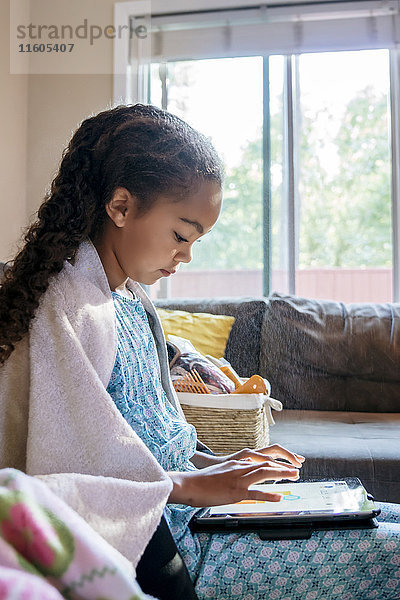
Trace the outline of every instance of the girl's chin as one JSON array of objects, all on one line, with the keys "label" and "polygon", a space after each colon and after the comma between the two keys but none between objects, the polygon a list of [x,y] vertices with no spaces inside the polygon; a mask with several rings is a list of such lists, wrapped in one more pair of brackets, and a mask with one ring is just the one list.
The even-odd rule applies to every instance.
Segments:
[{"label": "girl's chin", "polygon": [[159,280],[163,278],[163,275],[160,273],[156,273],[154,274],[153,274],[142,277],[140,281],[138,280],[139,283],[145,285],[151,285],[155,283]]}]

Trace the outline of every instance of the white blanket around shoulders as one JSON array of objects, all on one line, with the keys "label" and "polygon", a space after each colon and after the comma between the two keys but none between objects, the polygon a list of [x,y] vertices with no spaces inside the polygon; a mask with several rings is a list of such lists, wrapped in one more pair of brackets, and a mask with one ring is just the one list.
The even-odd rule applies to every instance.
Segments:
[{"label": "white blanket around shoulders", "polygon": [[[95,247],[89,240],[81,244],[73,264],[67,261],[62,271],[54,277],[42,298],[28,335],[18,343],[12,355],[0,369],[0,468],[13,467],[32,475],[74,473],[100,476],[97,484],[66,476],[65,485],[51,478],[47,479],[84,518],[90,517],[93,506],[103,502],[104,514],[119,520],[118,528],[124,541],[119,544],[115,530],[110,541],[135,564],[142,553],[158,523],[173,483],[119,412],[106,390],[113,369],[117,346],[116,319],[112,297],[106,275]],[[148,314],[160,361],[163,386],[171,403],[180,408],[170,380],[164,335],[156,312],[150,300],[138,284],[130,280],[127,284],[141,299]],[[114,479],[124,480],[119,484]]]}]

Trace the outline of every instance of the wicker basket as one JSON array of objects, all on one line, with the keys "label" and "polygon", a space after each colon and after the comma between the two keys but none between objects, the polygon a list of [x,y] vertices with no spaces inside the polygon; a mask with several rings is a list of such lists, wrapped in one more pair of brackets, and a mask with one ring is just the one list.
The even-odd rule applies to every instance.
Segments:
[{"label": "wicker basket", "polygon": [[270,409],[282,410],[282,404],[278,401],[262,394],[223,394],[219,395],[187,393],[179,392],[178,396],[187,421],[195,426],[199,439],[217,454],[235,452],[245,447],[254,448],[260,448],[269,444],[269,426],[275,423]]}]

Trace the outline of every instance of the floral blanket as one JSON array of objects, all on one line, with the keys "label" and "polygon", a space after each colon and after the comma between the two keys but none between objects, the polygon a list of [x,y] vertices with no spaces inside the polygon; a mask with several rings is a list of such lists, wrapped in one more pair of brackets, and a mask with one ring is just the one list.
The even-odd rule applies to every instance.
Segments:
[{"label": "floral blanket", "polygon": [[136,582],[133,565],[88,525],[86,521],[48,488],[45,483],[14,469],[1,469],[0,474],[0,600],[12,599],[17,600],[59,600],[63,598],[70,600],[143,600],[151,598],[142,592]]}]

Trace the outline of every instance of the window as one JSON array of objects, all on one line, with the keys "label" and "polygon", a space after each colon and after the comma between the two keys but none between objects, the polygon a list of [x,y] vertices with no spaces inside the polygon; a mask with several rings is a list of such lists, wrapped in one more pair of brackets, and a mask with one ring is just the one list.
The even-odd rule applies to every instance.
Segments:
[{"label": "window", "polygon": [[376,11],[356,12],[361,3],[346,2],[340,15],[325,17],[326,5],[306,4],[302,20],[287,19],[284,7],[275,6],[264,23],[262,13],[231,11],[228,27],[225,12],[220,16],[203,12],[180,16],[186,25],[173,26],[179,16],[152,18],[152,50],[146,100],[172,111],[210,137],[226,166],[223,213],[213,231],[194,248],[192,263],[183,266],[177,275],[152,287],[151,296],[221,296],[266,295],[272,290],[343,301],[399,301],[399,153],[398,50],[391,50],[393,25],[398,16],[391,5],[368,2]]}]

